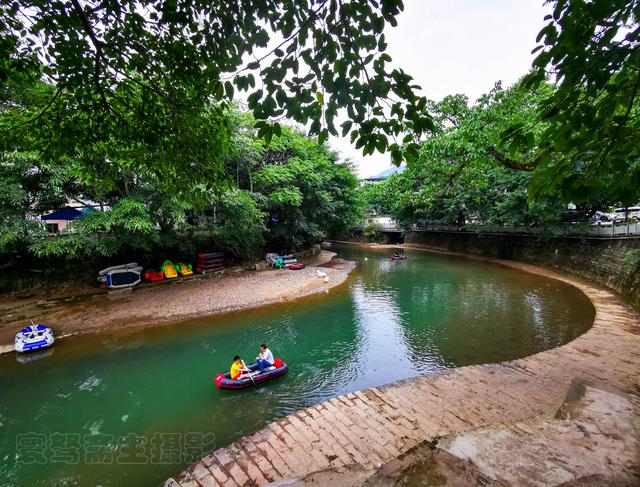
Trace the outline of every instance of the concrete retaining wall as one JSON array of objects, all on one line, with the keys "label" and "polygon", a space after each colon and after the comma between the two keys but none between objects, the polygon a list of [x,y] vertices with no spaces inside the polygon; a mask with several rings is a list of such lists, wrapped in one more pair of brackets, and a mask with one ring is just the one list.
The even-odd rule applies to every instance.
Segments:
[{"label": "concrete retaining wall", "polygon": [[431,231],[410,231],[405,234],[405,243],[423,246],[434,249],[474,254],[546,265],[591,279],[615,290],[640,310],[640,237],[616,238],[566,237],[554,237],[492,233],[486,233]]}]

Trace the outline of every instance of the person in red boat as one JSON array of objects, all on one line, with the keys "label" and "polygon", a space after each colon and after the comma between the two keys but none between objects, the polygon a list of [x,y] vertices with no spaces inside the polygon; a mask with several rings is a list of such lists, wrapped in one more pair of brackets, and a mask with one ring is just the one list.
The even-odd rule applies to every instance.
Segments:
[{"label": "person in red boat", "polygon": [[246,377],[245,373],[249,373],[251,371],[245,367],[240,357],[236,355],[234,358],[230,368],[230,375],[231,379],[236,380],[241,380]]},{"label": "person in red boat", "polygon": [[257,363],[261,373],[263,373],[265,369],[274,365],[274,358],[272,352],[267,348],[266,344],[262,343],[260,347],[261,351],[256,358]]}]

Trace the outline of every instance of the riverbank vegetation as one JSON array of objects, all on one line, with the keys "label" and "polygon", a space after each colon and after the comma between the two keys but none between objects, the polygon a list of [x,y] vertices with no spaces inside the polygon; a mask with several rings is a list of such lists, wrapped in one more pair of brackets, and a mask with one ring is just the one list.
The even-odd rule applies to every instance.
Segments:
[{"label": "riverbank vegetation", "polygon": [[[287,251],[345,231],[359,219],[363,201],[407,224],[421,221],[468,222],[525,226],[553,225],[567,218],[568,202],[585,218],[607,204],[631,205],[640,200],[640,176],[638,84],[640,0],[596,0],[587,3],[556,0],[540,34],[532,71],[513,87],[497,86],[475,103],[457,94],[437,102],[420,95],[411,76],[391,64],[384,33],[404,8],[401,1],[247,1],[236,3],[191,1],[105,2],[79,0],[39,3],[18,0],[0,5],[0,185],[0,250],[6,263],[20,255],[59,263],[131,257],[148,260],[164,255],[189,255],[197,248],[220,249],[239,260],[251,259],[264,248]],[[393,163],[407,162],[407,171],[359,192],[351,169],[324,145],[329,136],[341,133],[366,155],[385,151]],[[71,202],[94,210],[75,220],[66,235],[50,235],[36,218]],[[246,110],[239,108],[238,99],[246,100]],[[291,126],[305,127],[306,135]]]},{"label": "riverbank vegetation", "polygon": [[[192,253],[199,248],[216,248],[240,260],[252,259],[266,247],[280,251],[288,251],[315,243],[321,239],[347,230],[360,216],[360,204],[356,194],[357,181],[348,165],[339,161],[338,156],[324,145],[292,128],[285,127],[268,142],[258,136],[255,120],[235,105],[224,110],[212,109],[207,113],[222,130],[218,132],[217,165],[213,157],[208,169],[187,171],[179,177],[169,178],[136,162],[147,155],[145,144],[134,144],[126,150],[117,141],[100,143],[105,159],[121,157],[116,167],[109,165],[92,167],[91,171],[75,157],[47,158],[37,151],[29,149],[31,140],[16,138],[5,144],[0,172],[0,183],[3,188],[0,221],[2,235],[1,250],[71,260],[127,256],[152,257],[172,252],[181,255]],[[50,234],[36,218],[42,214],[64,206],[70,202],[91,209],[86,215],[73,221],[63,234]],[[24,112],[38,109],[11,99],[5,101],[10,107],[2,112],[3,123],[9,123]]]},{"label": "riverbank vegetation", "polygon": [[605,211],[612,207],[630,207],[640,202],[640,154],[637,141],[640,136],[639,72],[640,68],[640,2],[594,0],[586,3],[556,0],[543,28],[538,35],[532,70],[513,86],[506,88],[499,84],[473,104],[463,95],[449,96],[438,102],[427,102],[425,108],[433,117],[434,127],[431,135],[421,142],[415,159],[407,161],[407,169],[380,184],[362,188],[363,196],[370,210],[391,215],[403,226],[421,222],[461,225],[472,223],[488,225],[527,227],[551,227],[565,223],[586,223],[598,210]]},{"label": "riverbank vegetation", "polygon": [[[436,129],[434,135],[422,143],[416,160],[407,164],[406,170],[395,174],[381,183],[364,186],[361,191],[368,208],[378,213],[389,214],[404,227],[420,222],[460,225],[467,223],[501,226],[536,227],[549,226],[578,219],[586,220],[595,211],[608,205],[612,201],[605,191],[585,192],[571,197],[558,188],[540,186],[535,172],[507,166],[496,148],[501,142],[504,132],[513,126],[534,124],[539,106],[553,90],[552,85],[544,84],[534,90],[521,82],[505,90],[500,83],[472,105],[464,94],[448,96],[439,102],[429,102],[429,108],[434,117]],[[532,147],[520,153],[520,160],[529,161],[535,157],[536,148]],[[538,132],[545,131],[545,124],[538,124]],[[575,209],[568,212],[567,203],[573,203]]]},{"label": "riverbank vegetation", "polygon": [[[190,254],[198,248],[222,250],[239,261],[253,258],[264,249],[286,251],[308,245],[351,226],[360,215],[355,179],[349,167],[324,145],[330,134],[347,133],[367,151],[392,149],[397,155],[406,150],[386,137],[400,129],[421,133],[429,128],[430,117],[416,108],[420,103],[410,76],[390,66],[383,31],[401,11],[401,2],[338,4],[334,2],[242,2],[242,6],[225,2],[105,2],[81,1],[35,3],[19,1],[0,4],[0,185],[0,250],[6,276],[7,266],[19,260],[18,273],[29,265],[26,260],[40,259],[40,268],[53,268],[64,274],[71,264],[88,267],[92,261],[113,261],[130,257],[143,262]],[[37,217],[70,203],[91,206],[93,211],[75,220],[65,235],[50,235]],[[383,99],[405,116],[389,121],[377,108]],[[336,127],[338,107],[349,111],[349,120]],[[277,32],[285,39],[274,46],[270,38]],[[296,123],[308,129],[308,136],[290,127]],[[237,99],[245,100],[248,113],[238,109]]]}]

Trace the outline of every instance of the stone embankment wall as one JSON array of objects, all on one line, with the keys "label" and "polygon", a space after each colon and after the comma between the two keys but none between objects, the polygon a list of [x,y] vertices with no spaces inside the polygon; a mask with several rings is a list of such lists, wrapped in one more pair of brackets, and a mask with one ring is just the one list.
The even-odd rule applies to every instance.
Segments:
[{"label": "stone embankment wall", "polygon": [[599,238],[591,237],[556,237],[491,233],[427,231],[413,231],[405,233],[405,243],[418,245],[439,250],[467,253],[545,265],[553,267],[594,280],[615,290],[638,309],[640,309],[640,237]]}]

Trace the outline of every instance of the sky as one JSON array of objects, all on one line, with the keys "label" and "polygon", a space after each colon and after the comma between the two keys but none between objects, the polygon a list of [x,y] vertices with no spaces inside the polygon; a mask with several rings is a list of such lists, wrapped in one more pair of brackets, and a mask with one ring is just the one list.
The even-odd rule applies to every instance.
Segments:
[{"label": "sky", "polygon": [[[544,25],[544,17],[552,9],[541,0],[405,0],[405,9],[398,17],[397,28],[385,27],[385,33],[393,63],[414,77],[416,83],[422,87],[422,94],[430,99],[439,100],[450,94],[466,94],[472,102],[482,94],[491,90],[500,79],[505,87],[511,85],[529,70],[533,57],[530,52],[536,45],[535,38]],[[374,175],[391,166],[388,153],[363,157],[360,150],[356,150],[347,137],[330,137],[329,145],[354,162],[360,178]]]}]

